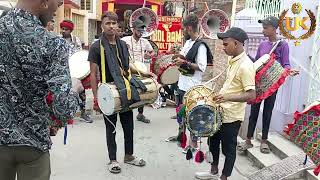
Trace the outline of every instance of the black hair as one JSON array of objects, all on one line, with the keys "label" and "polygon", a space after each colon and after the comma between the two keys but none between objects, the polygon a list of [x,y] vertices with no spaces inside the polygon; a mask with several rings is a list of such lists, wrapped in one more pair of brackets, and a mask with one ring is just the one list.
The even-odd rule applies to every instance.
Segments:
[{"label": "black hair", "polygon": [[188,15],[183,21],[182,24],[184,27],[191,26],[194,32],[198,32],[199,30],[199,18],[195,15],[197,14],[192,14]]},{"label": "black hair", "polygon": [[104,18],[107,18],[114,21],[118,21],[118,16],[115,12],[107,11],[105,12],[104,12],[101,18],[102,21]]}]

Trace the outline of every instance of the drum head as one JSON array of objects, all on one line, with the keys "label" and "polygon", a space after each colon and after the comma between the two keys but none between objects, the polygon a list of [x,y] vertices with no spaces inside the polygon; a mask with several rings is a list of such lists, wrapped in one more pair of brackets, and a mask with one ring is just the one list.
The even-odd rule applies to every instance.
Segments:
[{"label": "drum head", "polygon": [[112,89],[106,84],[100,84],[98,89],[97,96],[99,106],[104,115],[110,115],[114,114],[115,105],[115,101],[114,96],[112,92]]},{"label": "drum head", "polygon": [[177,66],[171,66],[167,68],[162,74],[160,79],[162,84],[166,85],[173,84],[177,82],[178,82],[179,78],[180,70],[179,72],[179,67]]},{"label": "drum head", "polygon": [[187,126],[190,132],[192,132],[195,136],[200,137],[208,137],[213,135],[220,129],[222,122],[222,114],[218,112],[214,109],[214,107],[206,105],[199,105],[195,107],[188,113],[187,118]]},{"label": "drum head", "polygon": [[259,71],[267,62],[270,58],[270,55],[268,54],[264,54],[266,55],[261,56],[258,60],[254,62],[254,67],[256,71]]},{"label": "drum head", "polygon": [[87,60],[89,52],[85,50],[81,50],[73,54],[69,59],[69,66],[71,78],[72,77],[82,80],[90,74],[90,62]]}]

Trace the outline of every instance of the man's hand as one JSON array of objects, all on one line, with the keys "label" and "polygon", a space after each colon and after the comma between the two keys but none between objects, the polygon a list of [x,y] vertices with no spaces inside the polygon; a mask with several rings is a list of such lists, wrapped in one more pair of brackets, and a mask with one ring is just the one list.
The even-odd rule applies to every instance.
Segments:
[{"label": "man's hand", "polygon": [[174,59],[174,63],[178,66],[180,66],[188,61],[185,61],[187,60],[182,59],[179,57],[178,57]]},{"label": "man's hand", "polygon": [[93,110],[98,111],[96,112],[101,112],[101,110],[98,104],[97,98],[94,98]]},{"label": "man's hand", "polygon": [[50,129],[50,136],[56,136],[59,129],[59,128],[51,126]]},{"label": "man's hand", "polygon": [[290,68],[289,75],[293,77],[294,76],[298,75],[300,73],[299,70],[291,69]]},{"label": "man's hand", "polygon": [[213,97],[213,101],[214,101],[218,104],[222,103],[226,101],[227,101],[225,96],[221,94],[219,94]]}]

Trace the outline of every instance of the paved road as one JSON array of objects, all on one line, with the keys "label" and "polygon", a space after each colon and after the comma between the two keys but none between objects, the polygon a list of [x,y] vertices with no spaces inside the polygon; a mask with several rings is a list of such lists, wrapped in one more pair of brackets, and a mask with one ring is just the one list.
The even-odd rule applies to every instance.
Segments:
[{"label": "paved road", "polygon": [[[105,128],[103,120],[101,116],[93,116],[94,120],[94,124],[87,124],[83,122],[77,121],[75,125],[69,127],[68,145],[63,145],[63,131],[59,132],[58,136],[53,138],[53,148],[51,152],[52,166],[52,180],[183,180],[190,180],[194,179],[194,173],[198,171],[208,170],[210,165],[206,163],[198,164],[192,161],[185,160],[185,155],[181,153],[181,149],[174,143],[168,143],[163,140],[168,137],[176,134],[177,125],[175,121],[169,118],[175,113],[174,108],[164,108],[156,110],[150,108],[146,108],[146,115],[152,119],[151,125],[135,121],[135,131],[134,135],[135,149],[135,155],[142,157],[147,161],[147,166],[142,168],[129,166],[123,163],[124,150],[122,129],[120,123],[117,124],[118,160],[121,164],[122,168],[122,173],[115,175],[109,173],[107,169],[107,152],[105,139]],[[241,157],[237,159],[237,166],[244,171],[244,173],[252,172],[256,169],[250,167],[246,158]],[[235,169],[230,180],[240,180],[244,179]],[[202,144],[203,149],[207,148],[205,144]]]}]

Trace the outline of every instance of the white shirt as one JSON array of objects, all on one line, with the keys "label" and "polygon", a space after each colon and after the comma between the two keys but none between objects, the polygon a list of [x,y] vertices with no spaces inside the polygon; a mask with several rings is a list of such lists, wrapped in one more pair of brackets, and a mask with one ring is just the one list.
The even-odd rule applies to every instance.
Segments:
[{"label": "white shirt", "polygon": [[[187,91],[194,86],[198,85],[201,83],[203,74],[205,72],[207,64],[207,50],[205,46],[206,45],[201,44],[198,49],[198,52],[195,61],[201,71],[196,70],[193,75],[194,76],[187,76],[183,75],[180,73],[178,84],[179,89],[183,91]],[[181,55],[186,56],[189,51],[192,47],[195,42],[195,41],[192,40],[191,39],[187,40],[180,52]]]},{"label": "white shirt", "polygon": [[147,39],[141,38],[137,41],[132,37],[134,36],[125,36],[127,37],[123,37],[121,40],[125,41],[128,47],[129,52],[132,60],[134,63],[134,61],[138,61],[145,62],[144,56],[146,51],[153,51],[153,49],[151,45]]}]

